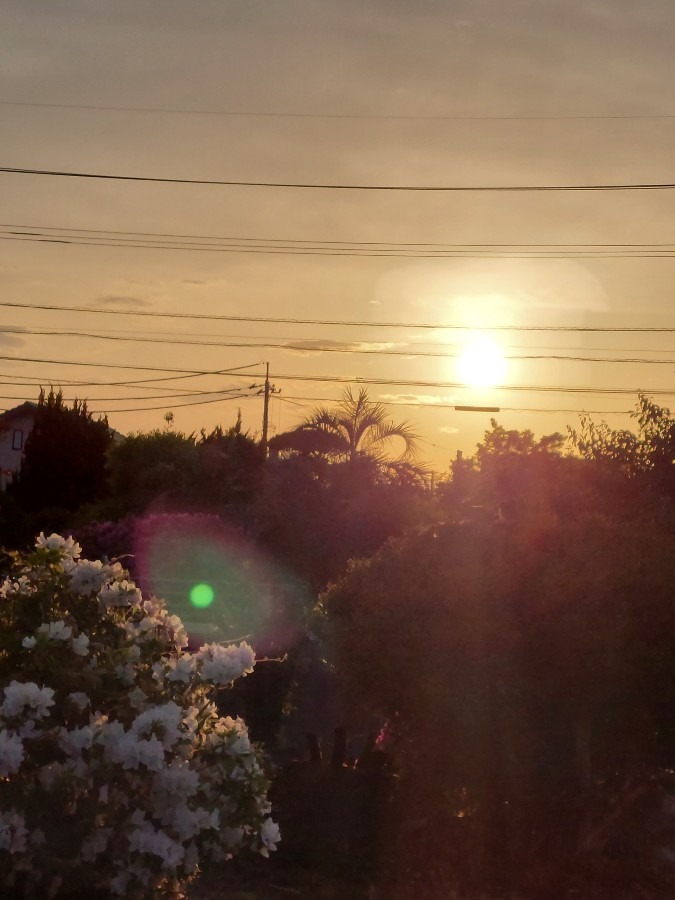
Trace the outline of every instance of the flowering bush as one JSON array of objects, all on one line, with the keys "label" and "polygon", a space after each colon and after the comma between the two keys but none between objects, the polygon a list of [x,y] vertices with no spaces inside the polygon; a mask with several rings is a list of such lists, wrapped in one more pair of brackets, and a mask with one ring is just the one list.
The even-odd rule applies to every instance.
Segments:
[{"label": "flowering bush", "polygon": [[13,573],[0,584],[0,887],[28,896],[45,896],[82,891],[141,898],[176,893],[208,859],[224,860],[243,847],[268,855],[280,837],[265,795],[268,785],[242,719],[220,718],[210,697],[215,687],[226,687],[253,670],[254,654],[249,645],[205,645],[192,654],[185,651],[187,640],[181,621],[168,613],[161,599],[143,596],[120,564],[80,559],[80,546],[71,538],[40,535],[31,554],[12,553]]}]

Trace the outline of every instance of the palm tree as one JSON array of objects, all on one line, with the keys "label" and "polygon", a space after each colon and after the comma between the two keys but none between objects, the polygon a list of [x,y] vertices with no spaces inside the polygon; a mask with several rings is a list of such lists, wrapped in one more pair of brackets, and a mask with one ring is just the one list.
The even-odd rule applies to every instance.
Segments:
[{"label": "palm tree", "polygon": [[353,462],[360,458],[367,457],[382,462],[390,460],[388,451],[392,443],[403,441],[403,450],[394,461],[407,462],[414,458],[418,450],[418,437],[407,422],[396,423],[388,419],[388,413],[384,405],[370,400],[366,388],[361,388],[356,396],[348,387],[335,408],[320,407],[311,412],[305,421],[294,430],[277,436],[270,441],[270,449],[275,455],[281,452],[295,452],[304,455],[320,455],[336,461],[346,461]]}]

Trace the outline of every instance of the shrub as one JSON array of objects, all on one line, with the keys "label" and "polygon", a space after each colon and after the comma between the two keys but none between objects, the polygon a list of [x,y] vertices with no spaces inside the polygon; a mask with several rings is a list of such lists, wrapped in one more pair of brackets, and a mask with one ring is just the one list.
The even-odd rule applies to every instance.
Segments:
[{"label": "shrub", "polygon": [[143,596],[120,564],[79,559],[80,547],[72,538],[39,535],[34,553],[12,553],[13,572],[0,586],[0,886],[21,896],[108,895],[141,898],[174,894],[209,860],[227,859],[243,847],[267,855],[279,838],[266,796],[268,784],[243,720],[219,716],[210,694],[252,671],[256,660],[250,645],[205,645],[194,653],[185,652],[186,637],[180,618],[170,615],[160,599]]}]

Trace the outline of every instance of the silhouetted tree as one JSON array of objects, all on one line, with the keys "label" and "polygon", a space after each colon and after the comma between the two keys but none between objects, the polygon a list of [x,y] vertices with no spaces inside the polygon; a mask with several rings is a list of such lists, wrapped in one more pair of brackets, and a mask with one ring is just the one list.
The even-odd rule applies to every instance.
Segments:
[{"label": "silhouetted tree", "polygon": [[269,444],[271,453],[294,452],[306,455],[320,455],[336,461],[354,461],[360,457],[367,456],[382,461],[392,459],[388,451],[392,442],[403,441],[403,449],[397,459],[411,461],[418,451],[418,436],[407,422],[396,423],[388,419],[388,413],[384,405],[370,400],[366,388],[361,388],[356,396],[348,387],[339,402],[332,408],[320,407],[311,412],[304,422],[294,430],[272,438]]},{"label": "silhouetted tree", "polygon": [[113,436],[106,417],[96,418],[88,411],[86,401],[75,400],[71,408],[65,403],[61,390],[40,391],[34,425],[26,441],[23,460],[19,473],[9,488],[11,495],[22,509],[32,513],[46,509],[74,511],[83,505],[99,500],[106,492],[105,462],[106,453],[112,442]]},{"label": "silhouetted tree", "polygon": [[245,509],[251,502],[260,488],[264,463],[264,455],[260,446],[242,427],[241,413],[239,412],[236,423],[225,431],[218,425],[209,434],[203,429],[197,443],[197,455],[198,477],[195,487],[199,493],[204,506],[218,509],[223,513],[229,509],[230,515],[244,514]]},{"label": "silhouetted tree", "polygon": [[[402,781],[401,810],[414,805],[425,819],[423,860],[445,856],[454,877],[496,878],[512,890],[533,871],[532,855],[549,868],[549,883],[556,883],[584,846],[603,853],[618,824],[612,812],[637,785],[647,791],[660,762],[673,758],[673,676],[675,613],[670,593],[675,567],[675,543],[663,529],[646,523],[641,530],[592,512],[575,520],[554,519],[544,541],[533,542],[527,519],[443,525],[387,543],[373,558],[356,563],[322,597],[328,646],[351,705],[374,712],[394,743]],[[416,850],[403,828],[392,840],[414,867]],[[435,851],[432,834],[443,836]]]},{"label": "silhouetted tree", "polygon": [[108,477],[111,496],[110,509],[104,512],[115,518],[131,513],[138,513],[148,511],[165,511],[173,506],[182,506],[194,489],[198,468],[198,457],[194,436],[168,430],[129,434],[124,440],[111,447],[108,456]]},{"label": "silhouetted tree", "polygon": [[588,462],[563,453],[564,436],[556,433],[536,438],[531,431],[506,430],[493,419],[473,457],[466,458],[461,455],[451,464],[449,480],[439,486],[439,494],[444,502],[447,513],[459,520],[482,518],[488,520],[497,518],[508,521],[529,519],[533,530],[544,529],[560,516],[573,518],[593,508],[596,502],[597,472]]},{"label": "silhouetted tree", "polygon": [[633,483],[635,500],[646,490],[653,495],[675,500],[675,421],[669,408],[657,405],[645,393],[639,393],[635,410],[632,414],[638,425],[637,433],[624,429],[611,429],[605,422],[595,423],[587,416],[582,417],[579,429],[570,429],[570,438],[578,453],[584,458],[598,462],[598,469],[606,472],[613,476],[622,475]]}]

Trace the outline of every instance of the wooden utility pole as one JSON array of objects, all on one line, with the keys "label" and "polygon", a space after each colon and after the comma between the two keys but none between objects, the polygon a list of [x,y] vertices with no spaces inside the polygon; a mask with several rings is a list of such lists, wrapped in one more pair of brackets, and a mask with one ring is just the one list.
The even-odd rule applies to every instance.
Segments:
[{"label": "wooden utility pole", "polygon": [[269,399],[271,394],[278,393],[274,385],[270,385],[269,376],[269,361],[266,364],[266,374],[264,388],[263,392],[264,396],[264,401],[262,431],[261,446],[264,458],[267,458],[268,448],[269,405]]}]

